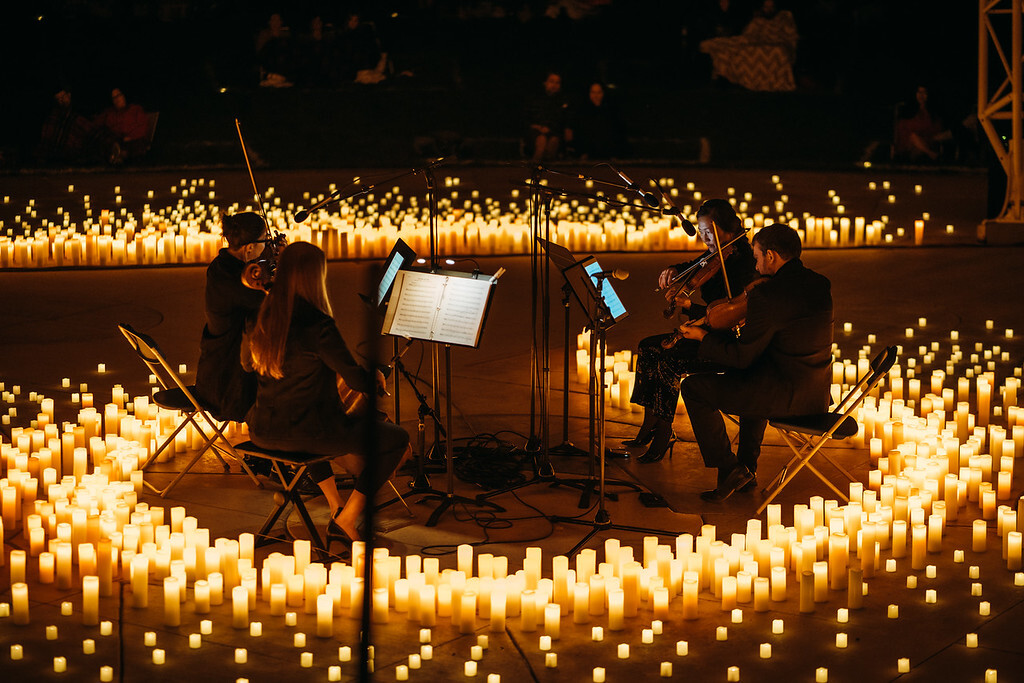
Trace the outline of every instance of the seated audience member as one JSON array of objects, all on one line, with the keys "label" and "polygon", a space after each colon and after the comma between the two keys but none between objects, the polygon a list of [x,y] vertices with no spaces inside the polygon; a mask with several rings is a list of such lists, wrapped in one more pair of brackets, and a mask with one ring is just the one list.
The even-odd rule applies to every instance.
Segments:
[{"label": "seated audience member", "polygon": [[590,85],[587,98],[575,113],[573,127],[573,146],[577,154],[583,159],[606,159],[623,157],[625,153],[626,143],[623,123],[614,104],[610,102],[603,85],[597,81]]},{"label": "seated audience member", "polygon": [[96,117],[95,123],[105,129],[116,141],[120,149],[118,155],[122,161],[128,158],[141,156],[147,151],[149,142],[148,138],[149,128],[147,114],[139,104],[129,104],[122,90],[118,88],[114,88],[111,93],[112,105]]},{"label": "seated audience member", "polygon": [[274,285],[262,305],[242,360],[259,373],[256,403],[246,416],[252,441],[262,448],[336,456],[356,478],[355,488],[343,506],[330,462],[321,462],[309,467],[309,474],[325,496],[332,512],[327,529],[327,542],[361,540],[359,522],[368,501],[388,479],[409,451],[409,435],[403,428],[370,415],[351,414],[339,396],[339,376],[350,389],[365,393],[383,390],[385,380],[380,371],[368,371],[354,360],[333,317],[326,287],[326,259],[323,251],[308,242],[290,243],[281,253]]},{"label": "seated audience member", "polygon": [[200,402],[218,419],[243,421],[256,396],[256,379],[254,374],[243,369],[240,358],[242,339],[247,325],[254,322],[265,295],[264,290],[251,288],[243,282],[243,272],[247,262],[262,250],[267,227],[262,217],[252,211],[222,216],[222,232],[227,245],[208,266],[206,277],[205,300],[206,320],[200,344],[200,356],[197,367],[195,393]]},{"label": "seated audience member", "polygon": [[326,26],[320,16],[316,16],[310,21],[309,32],[300,37],[297,53],[298,80],[301,86],[330,86],[337,82],[340,63],[337,41],[332,27]]},{"label": "seated audience member", "polygon": [[562,80],[559,74],[553,71],[548,73],[543,85],[543,91],[528,100],[526,114],[525,148],[533,163],[556,158],[561,152],[563,144],[572,141],[572,131],[568,126],[568,104],[562,92]]},{"label": "seated audience member", "polygon": [[63,88],[54,96],[55,104],[43,124],[39,144],[36,151],[37,159],[42,163],[92,163],[110,159],[111,155],[114,151],[114,140],[109,138],[104,131],[74,109],[72,105],[72,95],[69,88]]},{"label": "seated audience member", "polygon": [[929,104],[928,88],[922,85],[916,88],[914,103],[900,115],[896,123],[894,153],[894,158],[915,161],[926,160],[937,161],[941,151],[941,143],[953,140],[953,135],[941,118]]},{"label": "seated audience member", "polygon": [[364,84],[375,84],[385,80],[388,76],[388,53],[383,49],[373,22],[364,22],[359,12],[350,12],[339,38],[341,46],[343,69],[343,80]]},{"label": "seated audience member", "polygon": [[272,13],[269,18],[267,26],[260,31],[256,39],[256,59],[258,70],[259,85],[263,87],[289,87],[293,85],[294,57],[289,28],[285,26],[282,17],[279,13]]},{"label": "seated audience member", "polygon": [[758,91],[790,91],[795,89],[793,70],[798,39],[797,26],[790,11],[778,9],[774,0],[764,0],[759,8],[740,36],[710,38],[702,42],[699,49],[712,57],[712,79],[722,78],[748,89]]}]

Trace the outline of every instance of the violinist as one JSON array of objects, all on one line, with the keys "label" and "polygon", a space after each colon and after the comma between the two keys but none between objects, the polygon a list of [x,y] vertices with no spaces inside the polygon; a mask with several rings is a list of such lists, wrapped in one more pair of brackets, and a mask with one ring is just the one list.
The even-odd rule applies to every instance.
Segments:
[{"label": "violinist", "polygon": [[[698,344],[698,358],[729,368],[720,374],[691,375],[681,382],[681,392],[705,466],[718,469],[716,489],[701,493],[701,499],[720,503],[737,490],[752,490],[756,485],[755,473],[764,432],[769,418],[823,412],[828,408],[833,324],[833,307],[829,279],[802,265],[800,237],[795,230],[781,223],[762,228],[753,238],[753,252],[758,272],[768,278],[748,292],[745,321],[738,337],[729,330],[709,330],[695,325],[681,327],[684,337]],[[721,413],[739,416],[739,438],[734,455]]]},{"label": "violinist", "polygon": [[[726,297],[729,291],[740,292],[755,276],[754,259],[739,218],[729,203],[721,198],[704,201],[697,213],[697,229],[708,250],[694,261],[673,266],[661,271],[658,284],[666,291],[666,297],[683,316],[682,321],[704,317],[705,306],[693,298],[697,296],[705,303]],[[719,370],[719,365],[697,357],[699,344],[670,333],[651,336],[641,340],[638,349],[635,387],[630,401],[645,408],[643,424],[635,437],[622,443],[631,447],[650,446],[637,462],[647,463],[660,461],[675,442],[672,425],[678,400],[681,377],[685,374]],[[718,252],[720,243],[727,246],[722,251],[729,284],[727,289]],[[697,287],[688,287],[693,280],[707,280]],[[699,268],[693,267],[702,260],[706,263]]]},{"label": "violinist", "polygon": [[254,211],[222,216],[222,232],[227,244],[208,266],[206,275],[205,302],[206,320],[200,344],[200,356],[197,367],[195,393],[197,398],[217,419],[242,421],[255,399],[256,379],[254,374],[243,370],[240,359],[242,337],[247,325],[254,322],[260,306],[266,294],[264,290],[250,287],[243,282],[243,273],[246,266],[262,249],[268,230],[264,219]]}]

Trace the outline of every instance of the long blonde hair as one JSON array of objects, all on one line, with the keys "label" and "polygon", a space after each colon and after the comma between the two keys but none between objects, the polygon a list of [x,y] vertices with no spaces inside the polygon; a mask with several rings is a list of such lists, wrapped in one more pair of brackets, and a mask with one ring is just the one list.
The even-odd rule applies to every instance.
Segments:
[{"label": "long blonde hair", "polygon": [[286,344],[296,298],[300,297],[331,317],[332,311],[326,287],[326,260],[324,252],[315,245],[303,241],[287,245],[280,255],[273,285],[261,306],[255,326],[250,336],[250,350],[254,368],[258,373],[278,379],[282,378]]}]

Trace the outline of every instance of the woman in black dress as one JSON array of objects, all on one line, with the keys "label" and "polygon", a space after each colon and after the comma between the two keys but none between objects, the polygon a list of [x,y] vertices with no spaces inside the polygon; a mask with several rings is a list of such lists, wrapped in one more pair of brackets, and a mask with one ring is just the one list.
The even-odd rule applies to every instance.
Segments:
[{"label": "woman in black dress", "polygon": [[[672,428],[683,375],[720,370],[719,365],[698,358],[699,343],[668,333],[648,337],[639,342],[635,383],[630,402],[643,406],[645,411],[643,424],[635,437],[622,443],[631,447],[650,446],[638,460],[641,464],[660,461],[676,440]],[[697,214],[697,229],[708,249],[697,260],[668,267],[659,274],[659,285],[663,288],[698,261],[710,255],[716,260],[720,242],[724,249],[725,266],[731,291],[735,297],[756,277],[755,264],[750,243],[743,234],[742,223],[729,203],[721,198],[704,201]],[[702,304],[684,295],[672,297],[673,290],[667,290],[665,295],[675,299],[676,306],[682,308],[687,318],[695,320],[703,317],[708,303],[728,297],[725,280],[720,269],[710,279],[698,288]]]},{"label": "woman in black dress", "polygon": [[333,455],[341,459],[346,470],[357,476],[354,490],[343,505],[329,462],[316,463],[309,468],[310,477],[318,484],[332,511],[326,540],[360,540],[359,523],[368,500],[385,483],[409,451],[409,435],[402,427],[378,419],[368,425],[369,419],[349,411],[339,395],[339,377],[354,391],[366,393],[384,389],[383,374],[368,370],[356,363],[333,318],[326,288],[326,260],[323,251],[309,243],[299,242],[288,245],[280,255],[274,284],[261,307],[257,322],[248,339],[248,361],[258,374],[257,400],[247,416],[251,440],[261,448]]}]

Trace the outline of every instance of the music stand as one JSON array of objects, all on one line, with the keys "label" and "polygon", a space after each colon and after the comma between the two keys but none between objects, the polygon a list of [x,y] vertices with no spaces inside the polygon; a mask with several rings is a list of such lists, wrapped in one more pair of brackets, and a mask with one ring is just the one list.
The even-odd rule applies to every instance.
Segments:
[{"label": "music stand", "polygon": [[[611,529],[660,535],[675,535],[672,531],[612,524],[610,515],[605,507],[606,466],[605,451],[605,408],[604,385],[606,346],[606,329],[628,314],[612,287],[606,281],[608,275],[593,256],[589,256],[562,271],[565,278],[589,316],[591,333],[590,396],[597,399],[597,449],[600,466],[599,477],[598,508],[592,521],[573,517],[549,516],[550,520],[555,523],[561,522],[592,527],[589,533],[567,553],[572,556],[599,532]],[[590,446],[593,452],[594,441],[592,437]]]},{"label": "music stand", "polygon": [[[569,355],[570,340],[569,325],[570,291],[574,294],[589,321],[592,317],[587,302],[592,297],[593,285],[584,275],[595,268],[600,272],[600,265],[592,255],[578,261],[567,248],[539,237],[538,241],[544,248],[548,257],[563,274],[563,305],[565,313],[565,346],[563,364],[563,444],[559,447],[564,450],[590,456],[588,474],[586,478],[563,479],[551,476],[546,477],[552,486],[565,485],[580,489],[581,495],[578,506],[581,510],[590,507],[590,497],[595,487],[594,444],[595,440],[595,414],[594,391],[588,391],[589,419],[590,430],[589,437],[590,448],[586,451],[577,448],[568,442],[569,382]],[[625,318],[629,314],[609,284],[604,291],[603,307],[611,321],[608,326]],[[633,491],[640,491],[640,487],[633,483],[620,480],[606,480],[606,484],[621,486]],[[617,494],[604,491],[603,496],[617,501]],[[584,270],[571,270],[580,265]]]},{"label": "music stand", "polygon": [[[436,526],[441,515],[455,503],[487,506],[498,512],[505,512],[504,508],[494,503],[454,495],[454,455],[452,445],[451,349],[453,345],[474,348],[478,347],[497,277],[451,271],[425,272],[399,270],[396,274],[392,294],[387,307],[382,333],[394,336],[431,342],[436,361],[438,345],[445,345],[446,415],[445,436],[446,442],[447,490],[413,489],[413,491],[442,501],[428,519],[426,526]],[[439,417],[431,411],[436,426],[441,429]]]}]

